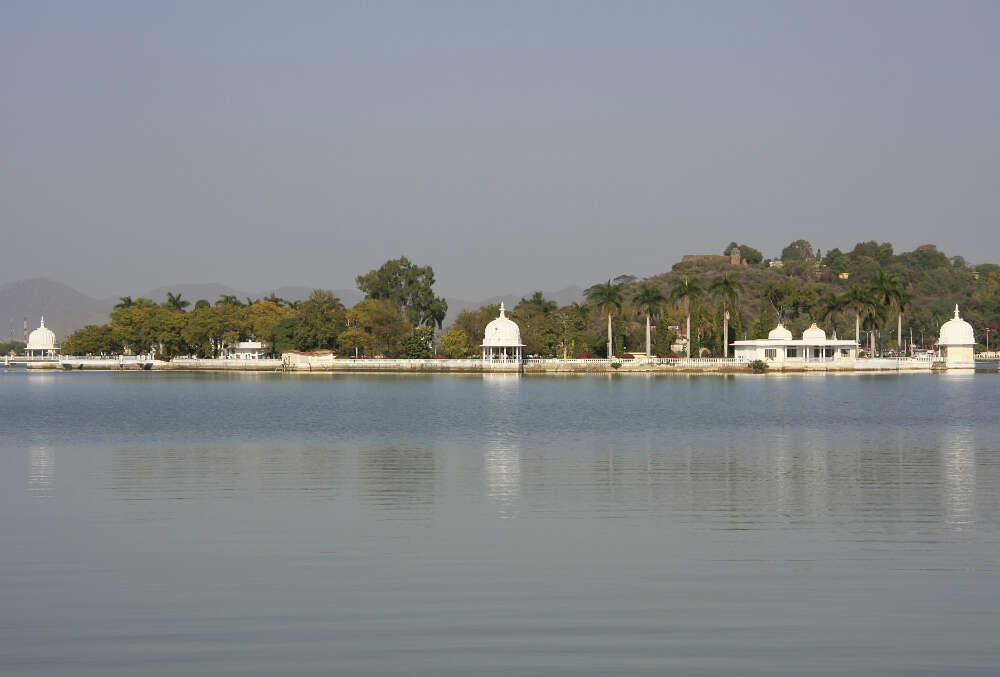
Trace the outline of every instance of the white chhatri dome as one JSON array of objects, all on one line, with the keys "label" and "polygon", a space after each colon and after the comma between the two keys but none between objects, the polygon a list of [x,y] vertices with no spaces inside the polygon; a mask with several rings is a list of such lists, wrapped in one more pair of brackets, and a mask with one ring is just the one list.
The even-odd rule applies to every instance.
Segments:
[{"label": "white chhatri dome", "polygon": [[814,321],[811,326],[804,331],[802,335],[803,340],[812,341],[826,341],[826,334],[824,330],[818,327]]},{"label": "white chhatri dome", "polygon": [[41,317],[40,327],[36,329],[29,334],[26,350],[45,350],[43,351],[55,350],[56,338],[54,332],[46,327],[44,321],[44,317]]},{"label": "white chhatri dome", "polygon": [[769,340],[792,340],[793,338],[792,333],[780,323],[775,328],[769,332],[768,337]]},{"label": "white chhatri dome", "polygon": [[975,344],[975,339],[973,327],[966,321],[961,319],[959,312],[958,305],[956,304],[954,318],[948,321],[941,327],[939,337],[939,345],[944,346],[950,345],[959,346],[971,346]]},{"label": "white chhatri dome", "polygon": [[483,347],[520,347],[524,345],[521,341],[519,327],[515,322],[506,317],[504,304],[501,301],[500,308],[500,313],[498,318],[492,321],[486,326]]}]

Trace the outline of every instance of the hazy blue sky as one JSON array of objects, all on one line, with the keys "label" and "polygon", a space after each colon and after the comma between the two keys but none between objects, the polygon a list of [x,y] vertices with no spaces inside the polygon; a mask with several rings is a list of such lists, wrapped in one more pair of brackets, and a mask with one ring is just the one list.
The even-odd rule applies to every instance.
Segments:
[{"label": "hazy blue sky", "polygon": [[0,18],[0,282],[44,274],[97,295],[125,294],[172,282],[218,281],[263,291],[286,283],[347,288],[357,274],[401,254],[436,268],[439,292],[469,297],[592,282],[618,273],[660,273],[685,252],[718,252],[731,240],[745,241],[772,255],[800,236],[825,249],[869,239],[890,240],[900,249],[931,241],[975,261],[1000,261],[1000,39],[1000,2],[800,2],[353,2],[7,2]]}]

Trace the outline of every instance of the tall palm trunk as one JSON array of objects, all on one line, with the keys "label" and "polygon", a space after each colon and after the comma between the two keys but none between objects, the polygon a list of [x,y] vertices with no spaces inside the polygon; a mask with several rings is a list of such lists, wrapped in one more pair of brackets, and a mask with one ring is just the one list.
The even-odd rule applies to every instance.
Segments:
[{"label": "tall palm trunk", "polygon": [[609,359],[613,357],[613,351],[612,328],[612,319],[610,311],[608,314],[608,341],[607,356]]},{"label": "tall palm trunk", "polygon": [[728,357],[728,329],[729,315],[728,311],[724,311],[724,343],[723,347],[724,349],[724,353],[723,357],[726,358]]},{"label": "tall palm trunk", "polygon": [[902,328],[902,311],[900,311],[898,315],[897,343],[897,349],[900,350],[901,348],[901,344],[902,336],[901,332]]},{"label": "tall palm trunk", "polygon": [[690,359],[691,353],[691,334],[690,327],[691,324],[690,319],[690,312],[689,308],[686,317],[686,357]]},{"label": "tall palm trunk", "polygon": [[648,312],[646,315],[646,356],[647,358],[651,357],[651,328],[650,315]]},{"label": "tall palm trunk", "polygon": [[856,330],[855,337],[856,343],[860,348],[860,313],[856,311]]}]

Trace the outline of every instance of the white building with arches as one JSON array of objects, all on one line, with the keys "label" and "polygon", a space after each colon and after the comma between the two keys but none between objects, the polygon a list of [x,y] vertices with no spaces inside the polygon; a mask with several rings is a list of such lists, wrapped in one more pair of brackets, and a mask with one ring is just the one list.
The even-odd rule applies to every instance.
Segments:
[{"label": "white building with arches", "polygon": [[853,361],[857,356],[858,348],[855,340],[828,339],[824,330],[814,323],[802,333],[802,339],[794,339],[791,331],[779,323],[769,334],[767,339],[757,339],[737,341],[733,342],[735,358],[749,361],[758,360],[777,363],[822,363],[849,360]]},{"label": "white building with arches", "polygon": [[57,355],[59,351],[55,333],[50,329],[45,326],[44,317],[41,317],[40,326],[29,334],[25,351],[25,355],[29,357],[51,357]]}]

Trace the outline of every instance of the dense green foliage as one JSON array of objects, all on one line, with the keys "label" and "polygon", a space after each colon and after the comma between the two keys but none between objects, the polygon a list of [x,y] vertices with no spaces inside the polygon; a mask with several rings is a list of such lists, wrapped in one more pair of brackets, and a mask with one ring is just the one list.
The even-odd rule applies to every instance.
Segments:
[{"label": "dense green foliage", "polygon": [[[245,340],[260,340],[268,352],[277,354],[290,349],[304,350],[331,349],[351,354],[402,357],[409,346],[414,351],[429,354],[428,337],[433,337],[433,325],[441,323],[446,307],[444,301],[432,295],[433,271],[430,266],[419,267],[402,258],[387,263],[379,269],[359,278],[369,296],[349,310],[330,290],[314,290],[305,301],[290,303],[273,295],[262,300],[223,295],[213,304],[206,300],[198,300],[193,306],[179,294],[169,293],[166,303],[158,304],[149,299],[124,296],[110,314],[110,323],[98,326],[90,325],[71,334],[63,343],[63,353],[70,354],[159,353],[168,356],[187,355],[214,357],[224,354],[226,346]],[[422,340],[423,349],[414,347]]]},{"label": "dense green foliage", "polygon": [[11,341],[9,342],[4,342],[0,343],[0,355],[19,354],[23,354],[25,349],[26,345],[23,341]]},{"label": "dense green foliage", "polygon": [[[692,354],[722,355],[724,312],[729,311],[729,341],[766,336],[779,320],[798,336],[812,321],[842,338],[853,338],[856,330],[875,333],[885,351],[909,343],[911,330],[915,345],[932,346],[940,325],[952,316],[955,303],[974,328],[982,349],[987,326],[996,341],[1000,308],[1000,264],[969,265],[960,257],[949,257],[930,244],[895,255],[891,243],[863,242],[847,252],[831,248],[824,257],[807,242],[799,239],[784,249],[782,267],[771,267],[757,249],[733,242],[724,251],[739,247],[745,265],[735,266],[720,257],[698,258],[675,264],[671,271],[643,279],[626,274],[588,288],[588,303],[559,306],[538,292],[520,300],[509,314],[520,326],[525,355],[565,357],[606,356],[609,315],[616,355],[644,349],[647,316],[652,324],[652,352],[663,357],[684,333],[690,317]],[[268,351],[334,349],[343,354],[392,357],[433,355],[429,342],[444,316],[445,301],[433,295],[433,269],[415,265],[401,257],[357,278],[366,298],[349,310],[330,292],[316,289],[305,302],[289,303],[274,296],[258,300],[221,296],[214,304],[202,299],[192,304],[173,293],[163,305],[142,298],[122,297],[107,325],[84,327],[63,341],[64,353],[160,352],[169,355],[218,356],[228,343],[255,338],[264,342]],[[486,324],[498,316],[497,304],[461,312],[440,340],[439,351],[449,357],[476,356]]]}]

